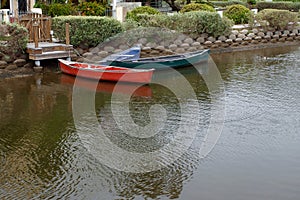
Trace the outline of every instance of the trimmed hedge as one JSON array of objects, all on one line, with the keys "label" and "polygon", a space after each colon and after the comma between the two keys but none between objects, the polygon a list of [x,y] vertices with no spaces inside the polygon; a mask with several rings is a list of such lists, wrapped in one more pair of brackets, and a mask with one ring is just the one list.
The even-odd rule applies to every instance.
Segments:
[{"label": "trimmed hedge", "polygon": [[104,41],[108,38],[117,34],[123,31],[123,28],[120,22],[115,19],[107,17],[91,16],[62,16],[53,18],[52,25],[52,29],[54,32],[54,36],[60,40],[65,42],[65,23],[69,23],[71,27],[70,30],[70,40],[71,44],[76,46],[82,43],[84,43],[90,46],[96,46],[100,43]]},{"label": "trimmed hedge", "polygon": [[211,6],[206,4],[192,3],[190,4],[188,4],[182,7],[183,8],[179,11],[182,13],[194,11],[202,11],[215,12],[215,9]]},{"label": "trimmed hedge", "polygon": [[232,24],[234,23],[226,18],[221,18],[219,14],[215,12],[200,11],[198,12],[194,12],[180,13],[172,15],[143,15],[143,20],[140,21],[140,25],[146,27],[159,27],[174,30],[184,34],[190,35],[192,37],[197,37],[206,32],[209,36],[213,36],[215,37],[223,35],[230,35]]},{"label": "trimmed hedge", "polygon": [[300,0],[272,0],[275,2],[300,2]]},{"label": "trimmed hedge", "polygon": [[235,24],[239,24],[248,23],[249,20],[251,16],[251,10],[246,7],[242,5],[231,5],[233,6],[228,6],[224,12],[224,16],[225,16],[234,21]]},{"label": "trimmed hedge", "polygon": [[274,9],[287,10],[297,12],[300,10],[300,3],[286,2],[257,2],[256,6],[259,11],[266,9]]},{"label": "trimmed hedge", "polygon": [[256,19],[258,23],[266,29],[270,29],[269,28],[277,30],[283,30],[287,29],[288,26],[292,26],[296,24],[297,22],[298,14],[296,13],[285,10],[270,9],[266,9],[261,11],[256,15]]},{"label": "trimmed hedge", "polygon": [[7,57],[9,61],[11,59],[15,59],[17,53],[21,53],[25,51],[27,43],[28,43],[28,33],[27,29],[15,23],[10,23],[6,24],[0,24],[0,58],[5,57]]},{"label": "trimmed hedge", "polygon": [[161,13],[156,9],[148,6],[140,6],[142,7],[137,7],[127,13],[126,18],[127,19],[133,20],[135,21],[139,21],[140,19],[139,15],[144,14],[153,15],[157,15]]},{"label": "trimmed hedge", "polygon": [[225,8],[225,7],[238,4],[238,5],[242,5],[246,7],[247,5],[246,3],[242,1],[237,1],[238,0],[234,1],[213,1],[209,2],[211,3],[216,7],[220,7]]}]

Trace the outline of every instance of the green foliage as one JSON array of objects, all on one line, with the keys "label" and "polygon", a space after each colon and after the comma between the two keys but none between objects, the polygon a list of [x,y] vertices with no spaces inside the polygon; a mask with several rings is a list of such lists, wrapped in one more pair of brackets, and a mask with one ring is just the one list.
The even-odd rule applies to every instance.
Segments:
[{"label": "green foliage", "polygon": [[128,30],[135,29],[139,27],[140,23],[131,19],[127,19],[122,25],[123,25],[124,30]]},{"label": "green foliage", "polygon": [[[285,10],[270,9],[266,9],[261,11],[256,15],[256,19],[258,23],[266,29],[272,28],[273,29],[278,30],[282,30],[287,29],[288,26],[295,25],[297,22],[298,14]],[[291,25],[288,24],[291,23]]]},{"label": "green foliage", "polygon": [[53,16],[51,17],[59,16],[63,16],[75,14],[75,10],[73,6],[72,5],[67,3],[68,4],[53,3],[55,4],[50,4],[49,6],[48,15]]},{"label": "green foliage", "polygon": [[[206,4],[210,6],[214,7],[214,6],[211,2],[210,0],[195,0],[195,3],[202,4]],[[185,1],[186,0],[184,0],[184,1]]]},{"label": "green foliage", "polygon": [[250,5],[255,5],[256,4],[256,0],[247,0],[247,3]]},{"label": "green foliage", "polygon": [[224,16],[228,17],[228,18],[233,20],[235,24],[249,23],[248,22],[251,16],[251,10],[246,7],[242,5],[230,5],[232,6],[228,6],[224,12]]},{"label": "green foliage", "polygon": [[34,8],[41,8],[42,9],[42,13],[46,15],[48,15],[49,9],[49,5],[46,4],[40,1],[37,1],[34,6]]},{"label": "green foliage", "polygon": [[215,9],[211,6],[206,4],[190,3],[192,4],[188,4],[184,6],[183,7],[180,11],[182,13],[194,11],[204,11],[215,12]]},{"label": "green foliage", "polygon": [[229,35],[233,24],[231,20],[229,20],[225,17],[226,18],[221,18],[218,13],[214,12],[201,11],[195,12],[180,13],[172,15],[142,15],[143,19],[140,22],[141,25],[145,27],[159,27],[167,29],[174,30],[181,33],[189,35],[194,38],[199,37],[202,33],[206,33],[211,36],[217,37],[223,35]]},{"label": "green foliage", "polygon": [[300,2],[300,0],[273,0],[273,2]]},{"label": "green foliage", "polygon": [[259,11],[260,11],[264,9],[275,9],[286,10],[298,12],[300,8],[300,3],[286,2],[257,2],[256,6]]},{"label": "green foliage", "polygon": [[0,24],[0,44],[1,42],[0,49],[0,57],[3,56],[7,55],[11,58],[15,58],[16,57],[16,53],[20,52],[24,52],[25,49],[28,42],[28,33],[27,29],[15,23],[9,23],[7,24]]},{"label": "green foliage", "polygon": [[77,46],[82,43],[86,43],[90,46],[96,46],[108,38],[117,34],[123,31],[122,26],[120,22],[112,18],[95,16],[62,16],[53,18],[52,25],[52,29],[54,32],[54,36],[60,40],[65,41],[65,23],[69,23],[71,27],[70,30],[70,40],[71,44]]},{"label": "green foliage", "polygon": [[212,4],[216,7],[225,7],[238,4],[239,5],[247,6],[247,4],[245,2],[236,0],[232,0],[234,1],[211,1]]},{"label": "green foliage", "polygon": [[126,19],[130,19],[135,21],[139,21],[140,20],[139,16],[140,14],[157,15],[161,13],[156,9],[148,6],[142,6],[140,7],[135,8],[127,13],[126,18]]},{"label": "green foliage", "polygon": [[104,16],[105,14],[105,7],[103,5],[96,2],[82,2],[82,3],[78,5],[77,9],[80,13],[81,11],[81,15],[86,16]]}]

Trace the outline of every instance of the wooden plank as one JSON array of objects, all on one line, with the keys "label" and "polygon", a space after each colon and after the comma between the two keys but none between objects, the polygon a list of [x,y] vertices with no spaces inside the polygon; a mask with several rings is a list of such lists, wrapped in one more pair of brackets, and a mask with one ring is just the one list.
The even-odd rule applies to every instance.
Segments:
[{"label": "wooden plank", "polygon": [[40,54],[29,54],[29,59],[34,60],[40,60],[53,59],[62,58],[66,58],[71,56],[72,57],[76,55],[72,52],[69,53],[68,51],[58,51],[56,52],[52,52]]}]

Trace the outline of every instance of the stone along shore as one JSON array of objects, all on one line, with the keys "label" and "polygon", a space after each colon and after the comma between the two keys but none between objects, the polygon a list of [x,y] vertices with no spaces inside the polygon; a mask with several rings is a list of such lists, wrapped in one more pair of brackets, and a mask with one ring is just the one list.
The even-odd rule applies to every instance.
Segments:
[{"label": "stone along shore", "polygon": [[[205,49],[210,49],[212,54],[215,53],[249,50],[263,48],[296,45],[300,45],[300,27],[291,30],[279,31],[265,31],[261,29],[253,29],[249,30],[245,29],[239,30],[233,30],[229,36],[221,36],[216,38],[203,34],[199,37],[194,39],[184,35],[180,35],[171,42],[162,41],[158,42],[148,42],[146,38],[141,38],[135,43],[142,45],[141,57],[149,57],[163,55],[175,54],[195,51]],[[117,42],[107,45],[90,48],[83,46],[78,47],[77,50],[82,56],[77,57],[77,61],[81,62],[98,61],[112,53],[116,53],[126,49],[131,48],[127,45],[118,43],[116,46]]]},{"label": "stone along shore", "polygon": [[[141,44],[142,48],[141,57],[148,57],[164,55],[168,55],[189,52],[205,49],[210,49],[212,54],[217,53],[258,49],[272,47],[281,47],[295,45],[300,45],[300,26],[291,30],[279,31],[265,31],[261,29],[253,29],[249,30],[245,29],[237,30],[233,30],[229,36],[212,37],[204,34],[196,38],[192,38],[182,34],[178,36],[170,42],[162,41],[149,41],[145,38],[141,38],[137,39],[136,44]],[[101,60],[110,54],[120,52],[131,47],[123,43],[112,42],[104,45],[91,48],[81,45],[77,48],[76,48],[78,56],[71,59],[80,62],[88,62],[99,61]],[[40,73],[40,70],[34,70],[34,66],[33,61],[27,60],[28,56],[25,54],[14,60],[6,60],[3,57],[0,61],[0,77],[10,77],[16,75],[23,75],[32,73],[36,71]]]}]

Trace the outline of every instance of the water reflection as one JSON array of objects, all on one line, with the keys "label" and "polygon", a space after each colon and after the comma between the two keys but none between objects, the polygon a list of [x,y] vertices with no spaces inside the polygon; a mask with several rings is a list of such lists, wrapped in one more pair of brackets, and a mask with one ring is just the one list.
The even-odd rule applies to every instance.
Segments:
[{"label": "water reflection", "polygon": [[[192,174],[192,169],[196,167],[197,155],[192,156],[188,154],[168,168],[158,171],[142,174],[133,174],[115,171],[103,165],[93,158],[81,144],[75,133],[72,121],[72,112],[71,108],[72,100],[72,85],[75,78],[63,75],[46,74],[40,76],[9,80],[3,80],[1,86],[1,141],[0,145],[1,159],[1,177],[0,182],[1,193],[0,197],[11,198],[31,198],[35,197],[46,198],[57,197],[90,198],[107,193],[108,199],[117,198],[126,198],[130,199],[140,196],[144,198],[157,198],[163,196],[170,198],[178,198],[184,183]],[[131,108],[136,118],[137,123],[146,123],[141,119],[148,118],[142,113],[147,113],[147,105],[159,102],[171,108],[167,109],[173,113],[170,122],[174,119],[173,126],[169,124],[169,129],[176,128],[177,107],[174,95],[158,85],[140,87],[132,98]],[[109,83],[101,83],[105,87],[97,87],[96,106],[101,113],[106,112],[114,84]],[[113,141],[122,145],[126,143],[123,137],[115,137]],[[89,88],[88,79],[79,82],[83,88]],[[113,134],[114,123],[108,125],[108,134]],[[126,92],[131,85],[124,85],[119,92]],[[135,150],[143,151],[144,146],[136,145]],[[160,138],[156,138],[156,142],[165,142]],[[171,137],[171,133],[168,129],[168,137]]]},{"label": "water reflection", "polygon": [[[197,136],[189,150],[174,163],[166,168],[154,172],[135,174],[116,171],[106,166],[89,153],[80,140],[73,124],[72,109],[72,95],[74,78],[66,75],[48,73],[35,77],[0,81],[0,199],[153,199],[190,199],[189,195],[205,199],[231,199],[235,195],[244,199],[263,196],[265,191],[284,198],[284,194],[300,194],[294,188],[299,185],[298,177],[299,157],[297,153],[299,123],[298,102],[300,92],[299,83],[299,52],[295,49],[279,49],[241,53],[214,55],[213,57],[221,72],[226,86],[227,115],[223,140],[219,142],[216,149],[208,159],[200,160],[199,151],[210,118],[211,100],[207,86],[199,73],[192,68],[186,68],[179,70],[189,81],[197,95],[201,113]],[[133,120],[138,124],[145,125],[150,121],[148,113],[149,107],[157,103],[164,105],[168,114],[168,123],[164,128],[164,133],[147,140],[135,140],[120,131],[112,117],[110,106],[111,93],[116,85],[104,82],[103,87],[98,87],[95,98],[97,115],[99,121],[105,130],[106,136],[117,145],[138,152],[153,151],[172,140],[172,132],[177,129],[180,113],[177,99],[171,91],[159,85],[142,86],[131,99],[129,106]],[[158,74],[153,78],[176,84],[176,77],[166,71]],[[267,180],[274,180],[274,176],[290,190],[273,181],[271,189]],[[126,85],[118,92],[121,94],[129,90],[131,86]],[[89,81],[85,80],[81,82],[82,88],[89,88]],[[278,145],[287,142],[287,150],[280,149]],[[208,68],[203,68],[202,74],[211,73]],[[272,147],[280,150],[271,152]],[[89,123],[84,126],[88,132]],[[273,174],[285,174],[279,177]],[[289,142],[288,137],[295,142]],[[255,187],[255,191],[248,190]]]}]

